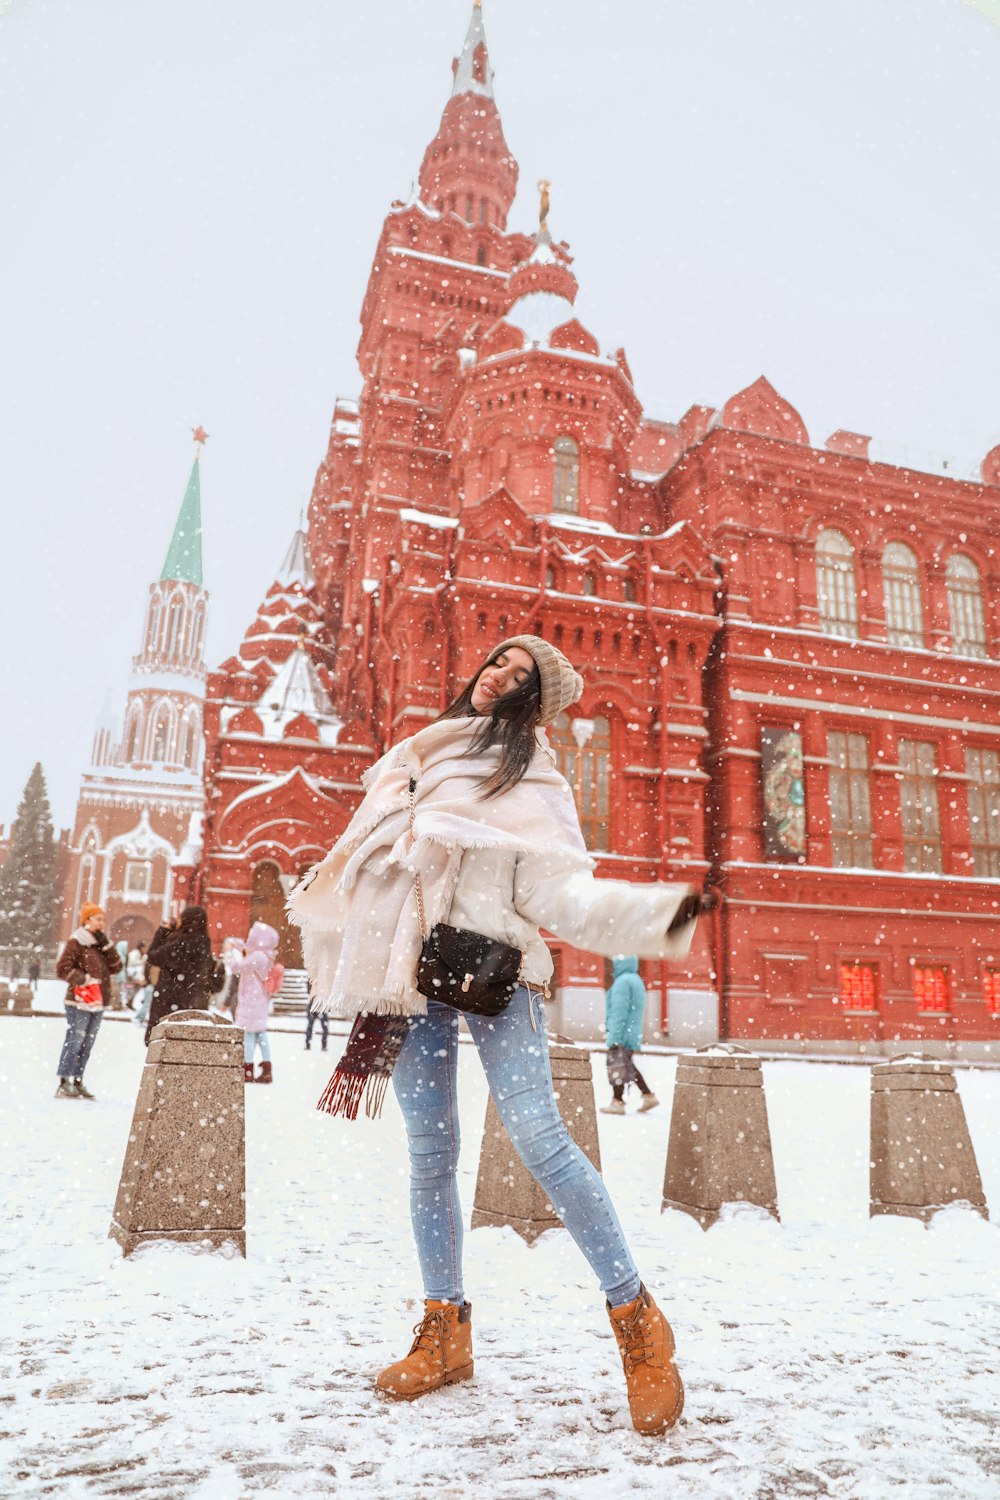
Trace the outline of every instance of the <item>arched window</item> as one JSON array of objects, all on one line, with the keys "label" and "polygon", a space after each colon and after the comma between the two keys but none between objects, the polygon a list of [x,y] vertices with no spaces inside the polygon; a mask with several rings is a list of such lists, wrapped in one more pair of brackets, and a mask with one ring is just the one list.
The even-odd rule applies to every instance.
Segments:
[{"label": "arched window", "polygon": [[586,845],[589,849],[600,851],[609,850],[610,820],[610,726],[607,718],[599,717],[589,720],[561,713],[549,729],[550,743],[557,759],[558,768],[569,783],[574,795]]},{"label": "arched window", "polygon": [[165,704],[161,704],[156,713],[153,724],[151,742],[151,761],[161,763],[166,759],[170,725],[170,716],[169,709]]},{"label": "arched window", "polygon": [[193,632],[191,650],[190,654],[193,660],[197,660],[201,656],[204,642],[204,634],[206,614],[204,602],[197,605],[195,612],[195,623]]},{"label": "arched window", "polygon": [[582,584],[582,593],[586,596],[595,596],[597,592],[595,574],[588,572],[583,575]]},{"label": "arched window", "polygon": [[853,548],[848,538],[837,530],[825,529],[819,533],[816,543],[816,562],[818,621],[820,630],[826,634],[856,638],[858,634],[856,593]]},{"label": "arched window", "polygon": [[125,763],[131,763],[135,758],[141,741],[142,719],[142,710],[137,707],[130,716],[127,725],[123,745],[123,752]]},{"label": "arched window", "polygon": [[957,553],[950,557],[946,566],[946,585],[950,616],[952,647],[955,654],[967,657],[985,658],[986,654],[986,632],[980,573],[974,561],[965,555]]},{"label": "arched window", "polygon": [[577,513],[579,504],[579,447],[575,440],[568,436],[556,437],[553,447],[554,456],[553,505],[554,510]]},{"label": "arched window", "polygon": [[200,729],[199,717],[196,711],[190,709],[185,715],[181,725],[178,748],[177,760],[180,765],[187,769],[196,769],[198,756],[198,740]]},{"label": "arched window", "polygon": [[80,861],[76,907],[78,909],[85,903],[93,900],[95,892],[95,857],[91,854],[85,854]]},{"label": "arched window", "polygon": [[151,598],[148,611],[145,642],[147,651],[155,651],[159,634],[161,609],[159,596],[155,593]]},{"label": "arched window", "polygon": [[545,584],[547,589],[554,589],[556,585],[556,575],[555,568],[551,565],[547,565],[545,572]]},{"label": "arched window", "polygon": [[173,595],[168,608],[164,649],[167,656],[173,656],[178,653],[184,614],[184,607],[182,599],[177,595]]},{"label": "arched window", "polygon": [[919,566],[917,556],[905,543],[893,542],[886,545],[882,556],[884,597],[886,614],[887,634],[890,644],[906,647],[921,647],[923,643],[923,626]]},{"label": "arched window", "polygon": [[303,963],[299,930],[290,923],[286,911],[287,888],[279,867],[274,861],[266,860],[258,864],[253,870],[250,916],[250,922],[263,921],[272,926],[279,934],[277,957],[287,968],[302,969]]}]

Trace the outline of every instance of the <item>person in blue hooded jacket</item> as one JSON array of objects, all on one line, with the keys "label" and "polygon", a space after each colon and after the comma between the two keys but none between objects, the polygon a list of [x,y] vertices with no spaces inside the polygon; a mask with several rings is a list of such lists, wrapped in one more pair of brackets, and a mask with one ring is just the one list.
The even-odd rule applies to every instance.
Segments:
[{"label": "person in blue hooded jacket", "polygon": [[646,989],[638,973],[638,960],[634,955],[613,959],[613,982],[606,994],[606,1019],[607,1069],[613,1092],[612,1101],[602,1109],[603,1114],[625,1114],[624,1094],[627,1083],[635,1083],[642,1097],[639,1107],[640,1113],[655,1108],[659,1102],[634,1063],[634,1053],[641,1049],[646,1002]]}]

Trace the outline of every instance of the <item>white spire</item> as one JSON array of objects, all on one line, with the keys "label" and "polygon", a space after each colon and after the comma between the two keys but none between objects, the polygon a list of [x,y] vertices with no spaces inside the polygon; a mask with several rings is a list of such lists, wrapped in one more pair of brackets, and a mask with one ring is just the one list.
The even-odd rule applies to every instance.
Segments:
[{"label": "white spire", "polygon": [[274,739],[280,738],[289,722],[299,715],[304,715],[318,726],[322,743],[335,743],[341,722],[302,640],[301,641],[278,670],[274,678],[261,695],[256,710],[263,724],[265,736]]},{"label": "white spire", "polygon": [[308,590],[315,586],[316,581],[311,562],[306,532],[300,526],[296,531],[275,580],[281,585],[288,586],[298,583]]},{"label": "white spire", "polygon": [[[471,18],[461,54],[455,61],[452,97],[468,93],[476,94],[493,99],[493,72],[489,61],[483,17],[481,0],[475,0]],[[482,76],[477,78],[476,58],[477,50],[481,45],[482,49],[480,71]]]}]

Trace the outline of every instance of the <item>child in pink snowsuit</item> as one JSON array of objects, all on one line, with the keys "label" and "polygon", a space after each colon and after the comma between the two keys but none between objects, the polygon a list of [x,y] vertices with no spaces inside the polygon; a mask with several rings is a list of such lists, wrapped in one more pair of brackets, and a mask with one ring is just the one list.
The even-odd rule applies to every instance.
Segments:
[{"label": "child in pink snowsuit", "polygon": [[[280,986],[284,968],[274,959],[280,935],[267,923],[257,921],[252,925],[245,946],[232,939],[227,944],[226,960],[231,970],[239,976],[238,995],[235,1024],[244,1029],[244,1082],[272,1083],[273,1079],[269,1039],[267,1031],[271,997]],[[255,1079],[253,1068],[255,1052],[259,1044],[261,1055],[261,1070]]]}]

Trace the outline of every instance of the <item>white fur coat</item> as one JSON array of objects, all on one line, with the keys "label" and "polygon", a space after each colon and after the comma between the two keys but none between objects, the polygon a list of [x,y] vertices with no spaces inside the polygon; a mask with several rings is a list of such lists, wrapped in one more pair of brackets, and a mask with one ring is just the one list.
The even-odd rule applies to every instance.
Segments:
[{"label": "white fur coat", "polygon": [[[666,930],[689,885],[647,886],[595,879],[569,786],[557,770],[543,730],[537,732],[538,748],[527,774],[515,787],[491,799],[479,796],[482,781],[497,768],[498,747],[474,758],[463,755],[482,720],[469,718],[434,723],[389,751],[364,777],[366,795],[332,852],[298,886],[288,902],[291,919],[301,928],[316,1010],[350,1018],[359,1013],[424,1014],[427,1004],[413,983],[421,941],[412,871],[420,872],[428,925],[444,920],[514,944],[523,952],[522,978],[540,985],[551,975],[552,962],[538,931],[540,925],[574,945],[600,953],[634,953],[642,957],[680,956],[688,950],[694,923],[668,938]],[[409,827],[409,781],[416,781],[414,838]]]}]

